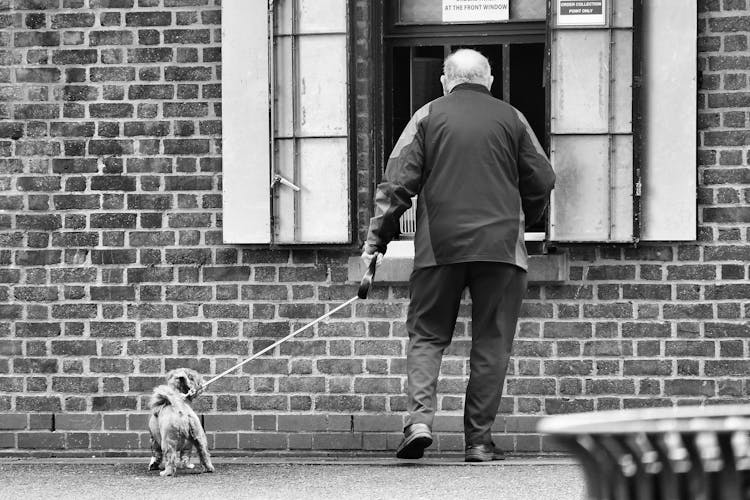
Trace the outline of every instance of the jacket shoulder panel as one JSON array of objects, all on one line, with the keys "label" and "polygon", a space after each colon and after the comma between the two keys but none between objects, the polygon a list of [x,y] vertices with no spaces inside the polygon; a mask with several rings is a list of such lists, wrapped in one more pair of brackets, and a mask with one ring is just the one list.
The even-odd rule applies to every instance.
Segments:
[{"label": "jacket shoulder panel", "polygon": [[394,158],[399,156],[405,147],[412,143],[417,133],[419,124],[429,115],[432,103],[430,102],[418,109],[414,114],[400,136],[389,157],[390,158]]}]

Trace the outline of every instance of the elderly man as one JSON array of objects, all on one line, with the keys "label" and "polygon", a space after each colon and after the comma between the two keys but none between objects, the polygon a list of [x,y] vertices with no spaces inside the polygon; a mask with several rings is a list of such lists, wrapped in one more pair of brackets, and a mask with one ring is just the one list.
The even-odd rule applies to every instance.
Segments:
[{"label": "elderly man", "polygon": [[411,197],[418,195],[414,267],[410,280],[410,301],[407,319],[409,338],[407,357],[409,417],[396,457],[417,460],[432,443],[431,429],[437,406],[436,389],[443,352],[450,344],[463,291],[468,285],[472,301],[472,345],[470,355],[470,375],[466,391],[464,415],[465,461],[474,462],[505,458],[502,451],[494,447],[491,430],[499,405],[520,308],[527,284],[527,257],[523,230],[543,217],[555,179],[550,163],[524,116],[512,106],[493,97],[489,91],[493,81],[488,60],[477,51],[462,48],[446,58],[441,81],[445,95],[426,104],[413,115],[389,157],[383,183],[379,184],[375,198],[376,210],[361,257],[368,266],[376,255],[379,262],[389,242],[398,234],[398,219],[411,205]]}]

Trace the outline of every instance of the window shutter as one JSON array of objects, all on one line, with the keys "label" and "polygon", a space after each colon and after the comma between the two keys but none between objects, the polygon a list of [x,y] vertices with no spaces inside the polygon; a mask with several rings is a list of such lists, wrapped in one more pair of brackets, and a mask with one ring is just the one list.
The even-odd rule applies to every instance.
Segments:
[{"label": "window shutter", "polygon": [[222,117],[223,185],[223,238],[225,243],[271,243],[270,181],[269,74],[269,31],[268,2],[259,0],[224,0],[222,5]]},{"label": "window shutter", "polygon": [[279,0],[274,3],[274,51],[273,174],[273,242],[281,244],[304,243],[347,243],[351,241],[348,84],[347,0]]},{"label": "window shutter", "polygon": [[630,242],[636,238],[634,220],[633,119],[632,113],[633,93],[633,0],[604,0],[586,3],[591,10],[575,10],[583,3],[564,0],[552,0],[549,11],[550,41],[550,157],[557,176],[556,186],[551,199],[549,236],[551,241],[568,242]]},{"label": "window shutter", "polygon": [[697,205],[696,200],[697,178],[696,152],[697,146],[697,81],[697,9],[696,0],[662,1],[643,1],[643,78],[644,142],[642,149],[642,163],[643,189],[641,201],[642,213],[641,239],[648,241],[696,240]]}]

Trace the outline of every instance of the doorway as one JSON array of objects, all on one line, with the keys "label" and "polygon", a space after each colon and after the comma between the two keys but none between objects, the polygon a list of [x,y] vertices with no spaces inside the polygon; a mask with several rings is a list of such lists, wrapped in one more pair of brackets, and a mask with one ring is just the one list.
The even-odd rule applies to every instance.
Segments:
[{"label": "doorway", "polygon": [[[413,0],[396,2],[383,1],[379,7],[384,14],[382,29],[382,60],[383,82],[380,148],[375,182],[380,182],[390,153],[414,112],[427,103],[443,95],[440,79],[444,58],[459,48],[470,48],[478,51],[487,57],[494,77],[491,93],[494,97],[506,101],[523,113],[543,147],[548,151],[547,117],[548,103],[545,82],[546,28],[543,3],[538,1],[522,3],[515,2],[515,12],[521,17],[528,16],[515,22],[491,23],[446,24],[440,22],[440,1]],[[411,238],[416,226],[416,216],[412,207],[401,219],[401,237]],[[543,233],[547,224],[544,220],[530,231]],[[537,5],[537,9],[525,14],[523,5]]]}]

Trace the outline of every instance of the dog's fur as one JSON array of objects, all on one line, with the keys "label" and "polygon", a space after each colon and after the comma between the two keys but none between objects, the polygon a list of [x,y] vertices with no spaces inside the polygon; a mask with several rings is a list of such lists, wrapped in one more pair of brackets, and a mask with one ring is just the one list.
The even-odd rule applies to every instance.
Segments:
[{"label": "dog's fur", "polygon": [[206,472],[214,472],[207,446],[207,439],[199,418],[189,404],[193,398],[195,393],[203,382],[201,376],[192,369],[181,368],[170,371],[167,375],[167,384],[155,387],[149,405],[152,411],[149,423],[151,437],[152,457],[148,470],[158,470],[162,467],[161,476],[173,476],[177,468],[194,468],[190,461],[190,453],[194,445]]}]

